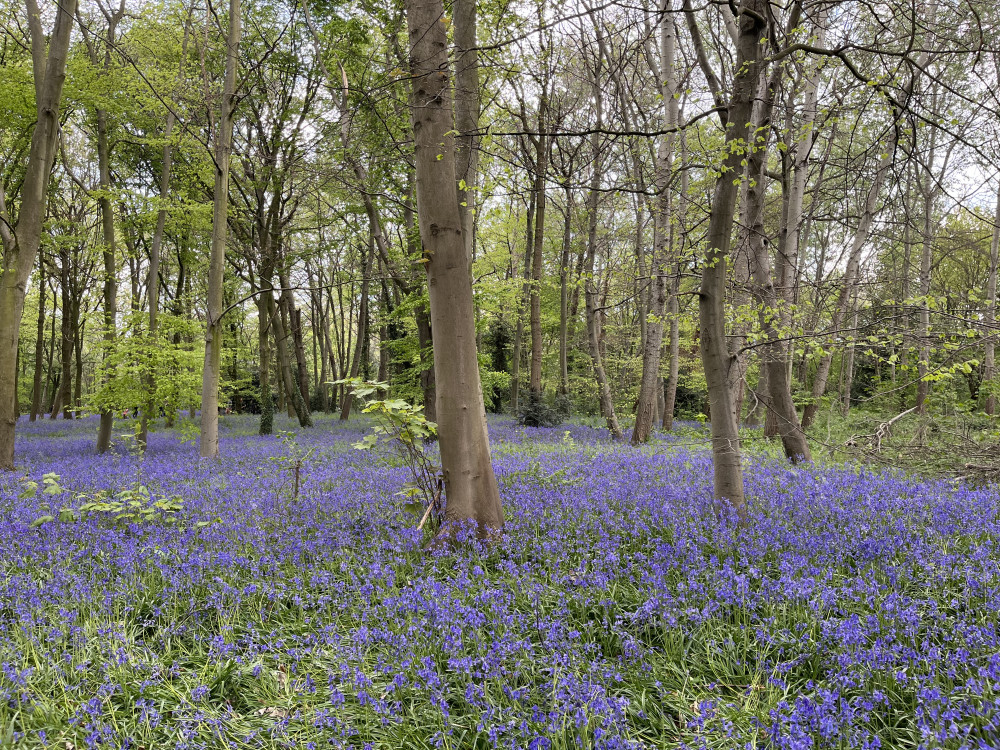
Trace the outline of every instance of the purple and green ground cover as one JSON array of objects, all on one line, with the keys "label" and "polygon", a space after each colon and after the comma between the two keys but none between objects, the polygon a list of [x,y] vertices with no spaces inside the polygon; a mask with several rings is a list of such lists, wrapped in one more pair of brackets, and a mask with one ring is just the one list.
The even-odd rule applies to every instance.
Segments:
[{"label": "purple and green ground cover", "polygon": [[[289,449],[279,439],[257,437],[251,417],[223,419],[222,462],[205,462],[172,431],[154,432],[144,461],[119,446],[112,456],[93,456],[94,420],[21,424],[17,452],[22,472],[0,478],[0,747],[109,748],[705,748],[1000,748],[1000,497],[996,491],[840,467],[791,468],[762,456],[746,460],[752,524],[740,533],[711,511],[709,458],[692,433],[639,449],[607,442],[604,431],[580,426],[535,431],[499,421],[490,427],[508,522],[508,538],[497,547],[430,557],[395,493],[407,477],[404,467],[350,447],[366,426],[325,421],[298,436],[299,445],[312,449],[298,498],[280,459]],[[19,479],[57,472],[65,489],[85,493],[141,484],[184,500],[179,523],[32,522],[52,508],[78,501],[71,495],[22,498]]]}]

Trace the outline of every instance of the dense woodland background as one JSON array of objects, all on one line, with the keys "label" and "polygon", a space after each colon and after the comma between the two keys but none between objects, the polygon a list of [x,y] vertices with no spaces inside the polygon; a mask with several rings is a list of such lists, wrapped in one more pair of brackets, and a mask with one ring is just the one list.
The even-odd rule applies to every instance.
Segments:
[{"label": "dense woodland background", "polygon": [[[711,376],[723,377],[735,419],[784,438],[788,455],[809,455],[809,447],[843,447],[831,424],[859,407],[872,416],[872,434],[846,441],[873,454],[892,417],[924,415],[917,431],[964,429],[995,410],[995,368],[1000,60],[995,6],[974,1],[744,3],[488,2],[444,8],[454,79],[459,191],[471,264],[480,373],[486,410],[513,412],[528,424],[599,414],[613,434],[644,442],[652,426],[712,417]],[[415,192],[416,176],[409,102],[413,80],[404,6],[398,2],[232,3],[228,9],[194,0],[134,3],[82,0],[77,9],[3,1],[0,48],[0,200],[5,290],[27,255],[14,230],[42,206],[38,251],[25,275],[23,308],[3,302],[0,325],[13,344],[15,413],[31,419],[144,413],[172,424],[201,407],[214,213],[225,217],[221,331],[221,409],[260,414],[260,433],[270,433],[274,409],[309,425],[312,412],[352,413],[352,397],[337,380],[353,377],[390,382],[392,395],[421,404],[435,418],[433,340],[450,332],[431,329]],[[702,362],[706,270],[724,272],[725,367]],[[33,137],[55,110],[48,180],[35,175]],[[230,114],[232,137],[226,205],[219,209],[219,149]],[[65,81],[53,107],[47,86],[60,43],[65,44]],[[243,24],[228,94],[224,87],[234,11]],[[740,81],[749,82],[747,134],[737,138]],[[715,209],[727,183],[735,201],[731,223]],[[722,258],[711,236],[713,215],[727,235]]]}]

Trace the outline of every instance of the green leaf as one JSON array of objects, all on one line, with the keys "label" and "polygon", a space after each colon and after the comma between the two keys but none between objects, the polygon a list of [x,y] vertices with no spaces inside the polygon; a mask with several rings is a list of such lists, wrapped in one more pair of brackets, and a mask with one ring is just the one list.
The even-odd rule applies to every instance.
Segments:
[{"label": "green leaf", "polygon": [[45,515],[36,519],[30,523],[29,527],[33,529],[55,520],[55,518],[51,515]]}]

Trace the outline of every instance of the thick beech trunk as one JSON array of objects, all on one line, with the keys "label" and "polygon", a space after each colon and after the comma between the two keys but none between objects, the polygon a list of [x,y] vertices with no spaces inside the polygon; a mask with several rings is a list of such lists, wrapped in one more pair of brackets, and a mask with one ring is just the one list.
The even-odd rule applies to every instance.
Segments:
[{"label": "thick beech trunk", "polygon": [[502,529],[504,522],[496,478],[493,471],[478,364],[470,263],[462,226],[457,187],[451,86],[448,73],[447,39],[442,0],[406,0],[412,85],[410,113],[415,142],[418,217],[427,268],[434,352],[439,442],[446,497],[444,534],[454,533],[453,523],[471,521],[482,538]]}]

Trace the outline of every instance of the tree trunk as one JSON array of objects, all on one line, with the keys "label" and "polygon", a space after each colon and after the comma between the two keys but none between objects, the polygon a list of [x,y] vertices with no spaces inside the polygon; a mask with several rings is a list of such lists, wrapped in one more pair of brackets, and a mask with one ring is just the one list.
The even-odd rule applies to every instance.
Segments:
[{"label": "tree trunk", "polygon": [[45,312],[46,304],[46,277],[44,262],[39,262],[39,296],[34,364],[32,399],[29,421],[35,422],[41,407],[42,389],[42,376],[44,361]]},{"label": "tree trunk", "polygon": [[[656,156],[655,187],[657,195],[655,206],[653,253],[650,264],[652,293],[650,303],[650,318],[645,326],[646,332],[643,343],[643,365],[634,427],[630,443],[637,445],[648,441],[655,421],[658,400],[663,397],[663,387],[660,369],[667,300],[667,271],[672,265],[673,237],[672,223],[672,202],[669,184],[673,167],[675,132],[660,137]],[[677,79],[675,60],[676,39],[673,21],[669,14],[664,14],[660,24],[660,70],[663,130],[670,131],[676,128],[678,120]],[[664,0],[660,9],[667,12],[670,8],[670,0]]]},{"label": "tree trunk", "polygon": [[293,344],[297,375],[296,384],[300,392],[304,407],[308,413],[312,410],[309,401],[310,394],[308,370],[305,354],[304,336],[301,323],[301,311],[296,307],[292,296],[290,280],[285,271],[279,271],[279,280],[282,287],[282,291],[279,301],[283,306],[286,312]]},{"label": "tree trunk", "polygon": [[51,35],[47,40],[41,25],[42,16],[35,0],[26,0],[36,101],[36,119],[20,194],[20,211],[12,231],[7,215],[0,216],[0,237],[4,248],[0,278],[0,469],[13,471],[15,432],[19,411],[16,386],[20,328],[27,282],[37,259],[46,204],[47,190],[59,136],[60,104],[70,39],[76,7],[76,0],[69,0],[57,5],[55,25]]},{"label": "tree trunk", "polygon": [[526,240],[524,262],[522,291],[515,314],[516,318],[515,328],[512,346],[511,380],[511,412],[516,415],[519,410],[521,354],[524,328],[523,307],[530,297],[532,266],[533,262],[535,195],[533,190],[527,207],[526,228]]},{"label": "tree trunk", "polygon": [[859,315],[857,306],[858,302],[857,297],[855,297],[852,321],[852,331],[850,340],[844,358],[844,388],[842,396],[842,412],[845,417],[848,415],[851,407],[851,393],[853,385],[856,347],[856,340],[858,333],[858,321]]},{"label": "tree trunk", "polygon": [[[358,329],[355,350],[351,363],[349,378],[357,378],[361,370],[362,362],[367,352],[369,333],[369,300],[370,280],[373,257],[373,240],[370,240],[367,250],[363,250],[362,262],[363,270],[359,308]],[[341,406],[340,420],[344,421],[349,419],[354,397],[349,389],[344,394]]]},{"label": "tree trunk", "polygon": [[446,28],[439,20],[445,15],[442,0],[406,0],[410,45],[410,71],[413,83],[410,112],[415,141],[415,156],[419,226],[424,248],[429,286],[431,319],[434,336],[434,357],[441,460],[446,499],[444,534],[454,534],[454,523],[471,521],[482,538],[502,529],[504,522],[496,478],[493,471],[478,364],[471,273],[461,219],[456,180],[451,89],[448,72]]},{"label": "tree trunk", "polygon": [[259,362],[258,367],[260,412],[258,435],[272,435],[273,427],[274,405],[271,390],[270,372],[271,366],[269,330],[270,330],[270,318],[267,299],[271,294],[270,290],[261,289],[257,297]]},{"label": "tree trunk", "polygon": [[[889,142],[877,168],[876,174],[870,185],[863,210],[853,238],[846,269],[832,318],[831,327],[834,336],[842,328],[859,274],[861,257],[861,253],[868,238],[876,211],[877,200],[895,152],[897,129],[893,128]],[[826,390],[833,356],[831,351],[827,351],[821,358],[814,377],[810,402],[805,408],[801,424],[803,429],[807,429],[812,424],[819,409],[819,402]]]},{"label": "tree trunk", "polygon": [[[102,217],[104,280],[103,301],[104,313],[103,320],[104,330],[103,335],[105,350],[105,359],[111,355],[116,336],[117,304],[117,277],[116,242],[113,210],[110,195],[110,148],[106,111],[97,109],[97,124],[99,175],[102,192],[99,201]],[[111,408],[101,412],[96,448],[98,453],[105,453],[110,446],[114,420],[114,414]],[[111,373],[105,373],[106,378],[113,377]]]},{"label": "tree trunk", "polygon": [[603,155],[598,131],[603,127],[603,96],[595,73],[591,81],[596,113],[594,133],[590,137],[592,162],[590,183],[587,196],[588,234],[584,271],[585,281],[585,307],[588,345],[595,376],[601,413],[613,438],[621,441],[623,433],[616,413],[606,372],[604,367],[601,345],[600,317],[594,277],[597,245],[597,232],[601,177],[603,172]]},{"label": "tree trunk", "polygon": [[218,418],[222,339],[221,317],[223,312],[223,277],[228,229],[227,223],[230,158],[232,147],[233,120],[239,45],[242,31],[241,0],[229,0],[229,25],[226,46],[226,66],[220,113],[215,136],[215,171],[213,213],[213,224],[206,305],[205,358],[202,387],[200,457],[215,458],[219,457]]},{"label": "tree trunk", "polygon": [[[157,346],[159,294],[159,273],[162,244],[165,233],[167,214],[166,203],[168,199],[172,166],[172,147],[171,138],[176,119],[173,109],[168,112],[164,134],[164,142],[160,175],[159,193],[160,205],[151,245],[147,278],[148,337],[152,346]],[[139,434],[139,445],[144,450],[147,445],[149,422],[156,419],[159,406],[155,401],[156,384],[154,371],[150,370],[145,379],[146,400],[143,406]],[[186,53],[188,38],[188,26],[186,23],[182,48]]]},{"label": "tree trunk", "polygon": [[73,327],[72,304],[70,290],[70,262],[68,249],[60,250],[61,276],[60,284],[61,288],[61,354],[60,358],[61,366],[60,387],[57,399],[58,408],[53,410],[50,418],[55,419],[59,410],[62,410],[64,419],[72,419],[72,375],[73,353]]},{"label": "tree trunk", "polygon": [[740,145],[748,141],[754,94],[758,88],[759,70],[767,11],[762,0],[743,0],[739,20],[739,40],[732,95],[728,109],[725,156],[715,185],[706,240],[707,252],[703,267],[699,299],[700,347],[710,400],[712,449],[714,462],[714,494],[716,499],[728,501],[742,521],[746,516],[738,425],[727,380],[730,364],[725,335],[726,270],[738,190],[736,177],[742,174],[745,155]]},{"label": "tree trunk", "polygon": [[921,297],[919,317],[920,345],[918,364],[918,379],[915,405],[918,413],[922,414],[926,413],[926,399],[929,393],[930,382],[927,377],[929,372],[931,348],[930,304],[929,297],[931,289],[931,271],[934,231],[934,200],[937,190],[933,173],[934,148],[932,144],[927,166],[927,183],[924,187],[923,224],[919,280]]},{"label": "tree trunk", "polygon": [[662,415],[662,429],[668,432],[672,431],[676,401],[676,396],[679,373],[679,356],[680,352],[679,341],[679,316],[677,290],[678,292],[679,272],[671,282],[671,294],[668,300],[668,310],[670,322],[669,357],[669,372],[665,383],[664,404]]},{"label": "tree trunk", "polygon": [[477,35],[477,17],[476,0],[456,0],[452,5],[454,26],[455,62],[455,129],[459,132],[456,141],[456,171],[458,182],[459,207],[467,252],[471,260],[473,256],[474,227],[476,214],[475,207],[477,201],[478,163],[480,102]]},{"label": "tree trunk", "polygon": [[544,255],[544,238],[546,203],[546,187],[545,182],[548,170],[550,142],[543,132],[547,126],[547,81],[543,86],[539,107],[538,123],[539,133],[537,142],[534,191],[535,199],[535,219],[530,293],[530,324],[531,346],[529,389],[530,397],[536,405],[542,398],[542,341],[541,318],[541,284]]},{"label": "tree trunk", "polygon": [[986,294],[987,299],[986,316],[985,348],[983,374],[983,382],[986,386],[985,412],[990,416],[995,415],[996,403],[993,380],[995,376],[995,327],[997,316],[997,285],[998,265],[1000,265],[1000,185],[997,196],[992,237],[990,263]]},{"label": "tree trunk", "polygon": [[436,405],[437,399],[434,374],[433,345],[430,314],[426,306],[420,305],[416,310],[416,317],[418,340],[420,351],[420,381],[425,417],[430,421],[436,421],[437,415]]},{"label": "tree trunk", "polygon": [[559,335],[559,394],[564,398],[568,396],[568,331],[569,293],[570,253],[572,238],[572,189],[567,185],[564,190],[565,194],[565,207],[562,251],[560,261],[560,312]]}]

